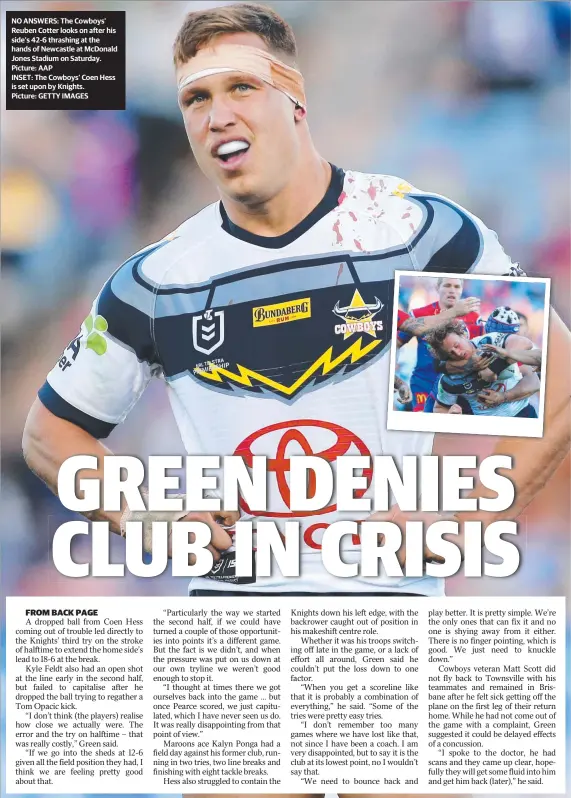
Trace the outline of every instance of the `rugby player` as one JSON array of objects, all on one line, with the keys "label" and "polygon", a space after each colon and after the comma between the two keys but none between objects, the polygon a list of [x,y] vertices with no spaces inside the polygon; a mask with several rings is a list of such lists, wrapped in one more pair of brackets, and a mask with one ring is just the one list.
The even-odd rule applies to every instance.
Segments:
[{"label": "rugby player", "polygon": [[[479,313],[480,299],[475,297],[469,297],[456,303],[454,306],[436,315],[422,317],[418,319],[406,313],[400,309],[397,310],[397,347],[399,348],[412,337],[419,337],[425,335],[428,331],[445,324],[449,320],[471,313]],[[395,374],[394,381],[394,388],[398,393],[398,399],[401,404],[406,405],[410,404],[413,399],[411,388],[402,378]]]},{"label": "rugby player", "polygon": [[[216,186],[221,198],[182,224],[176,231],[132,256],[104,285],[79,333],[50,372],[29,415],[23,439],[26,462],[55,492],[60,464],[72,454],[108,455],[102,441],[129,413],[153,375],[163,378],[185,446],[190,454],[267,455],[271,468],[269,519],[299,520],[303,542],[300,578],[292,579],[275,574],[246,585],[233,582],[229,558],[215,576],[192,580],[191,593],[221,595],[310,594],[443,595],[442,580],[358,576],[350,580],[334,577],[324,569],[319,549],[322,530],[342,516],[333,505],[301,519],[290,511],[284,483],[289,455],[310,453],[332,458],[344,454],[428,455],[432,450],[433,435],[386,431],[393,276],[397,268],[429,272],[520,274],[484,222],[443,196],[415,189],[398,177],[361,173],[331,165],[316,150],[310,135],[302,75],[295,69],[296,47],[290,27],[270,9],[243,3],[189,13],[174,43],[179,105],[190,144],[200,169]],[[507,516],[516,517],[556,469],[569,447],[567,331],[553,316],[550,341],[557,369],[549,371],[544,439],[500,440],[496,452],[515,455],[516,500]],[[224,556],[232,537],[207,513],[197,513],[212,529],[212,548]],[[100,511],[90,517],[108,521],[119,535],[125,513]],[[370,516],[404,525],[408,516],[395,505],[389,512]],[[359,562],[358,540],[346,540],[343,556],[347,562]],[[465,516],[488,524],[498,516],[484,511]],[[492,495],[478,483],[474,496]],[[357,521],[367,517],[366,512],[350,515]]]},{"label": "rugby player", "polygon": [[[478,373],[444,374],[439,379],[433,412],[458,412],[456,405],[475,415],[499,415],[511,417],[537,417],[536,411],[529,403],[529,397],[539,390],[540,384],[536,373],[528,366],[519,367],[514,358],[507,362],[502,358],[495,358],[490,367],[493,373],[491,383],[486,387],[482,386]],[[437,357],[467,366],[470,360],[482,347],[491,345],[498,348],[507,355],[534,350],[533,343],[527,338],[511,333],[491,332],[470,340],[466,337],[464,327],[457,322],[451,322],[431,332],[426,337],[427,342]],[[466,400],[464,406],[458,398]]]},{"label": "rugby player", "polygon": [[[411,316],[419,320],[437,317],[446,314],[446,318],[452,316],[461,318],[467,326],[471,338],[483,332],[483,326],[479,318],[479,302],[476,308],[472,302],[460,300],[463,288],[463,279],[451,276],[437,278],[438,300],[420,308],[416,308],[411,311]],[[420,337],[418,343],[416,363],[412,373],[410,384],[413,395],[413,411],[418,412],[423,411],[428,397],[433,389],[438,378],[434,360],[423,337]],[[405,343],[410,339],[405,335],[406,329],[399,336],[400,343]]]}]

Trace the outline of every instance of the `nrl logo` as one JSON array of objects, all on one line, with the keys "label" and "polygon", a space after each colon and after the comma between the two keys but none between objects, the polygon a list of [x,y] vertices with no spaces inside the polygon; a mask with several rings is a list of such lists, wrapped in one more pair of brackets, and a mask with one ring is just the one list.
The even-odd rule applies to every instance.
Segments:
[{"label": "nrl logo", "polygon": [[208,355],[221,346],[224,341],[225,330],[224,329],[224,311],[213,311],[209,309],[202,314],[193,317],[192,326],[193,345],[196,350]]},{"label": "nrl logo", "polygon": [[356,289],[349,305],[345,307],[340,307],[339,300],[333,309],[333,313],[343,320],[345,323],[335,325],[335,334],[343,334],[344,340],[354,333],[367,333],[375,339],[377,331],[383,330],[383,325],[382,321],[377,321],[373,319],[383,307],[383,303],[375,296],[375,303],[367,304],[363,299],[358,289]]}]

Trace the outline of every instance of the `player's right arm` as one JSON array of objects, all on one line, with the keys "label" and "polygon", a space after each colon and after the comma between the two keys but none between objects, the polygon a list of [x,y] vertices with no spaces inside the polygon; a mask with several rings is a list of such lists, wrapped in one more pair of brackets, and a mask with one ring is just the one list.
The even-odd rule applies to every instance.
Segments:
[{"label": "player's right arm", "polygon": [[[44,406],[40,400],[36,399],[27,418],[23,436],[23,447],[24,457],[31,470],[57,495],[59,469],[66,459],[78,454],[96,456],[98,464],[97,470],[79,471],[76,478],[76,485],[81,478],[104,480],[103,457],[112,455],[111,451],[92,435],[80,427],[55,415]],[[212,534],[212,543],[208,547],[216,562],[220,557],[220,552],[231,545],[231,538],[209,513],[172,513],[164,512],[154,518],[152,513],[148,513],[143,523],[148,524],[154,520],[195,520],[204,522],[210,527]],[[124,534],[121,529],[121,522],[125,508],[124,501],[121,511],[112,512],[100,509],[84,513],[85,517],[92,521],[108,521],[111,530],[117,534]],[[150,525],[145,528],[143,540],[145,550],[150,552]],[[221,520],[228,526],[237,519],[230,514],[221,514]],[[193,564],[196,555],[190,554],[188,563]],[[171,557],[171,541],[169,536],[168,556]]]},{"label": "player's right arm", "polygon": [[[57,494],[58,471],[66,459],[77,454],[97,456],[99,465],[98,472],[83,473],[84,477],[103,478],[103,457],[112,453],[101,442],[126,416],[149,382],[155,357],[151,334],[150,317],[134,305],[134,290],[127,288],[128,278],[121,274],[123,267],[110,278],[93,304],[77,335],[67,346],[41,388],[27,418],[23,439],[23,453],[28,466]],[[113,531],[118,533],[121,513],[98,510],[88,516],[92,520],[108,520]]]},{"label": "player's right arm", "polygon": [[482,345],[483,350],[491,352],[507,360],[511,363],[517,362],[537,368],[541,368],[542,364],[542,350],[536,347],[530,342],[531,348],[525,348],[513,347],[507,348],[510,338],[506,344],[506,348],[489,344]]},{"label": "player's right arm", "polygon": [[[78,454],[96,456],[99,466],[97,471],[92,470],[78,473],[78,479],[89,478],[103,480],[103,457],[113,453],[97,439],[77,425],[54,414],[44,406],[40,399],[36,399],[28,415],[23,436],[23,451],[26,462],[32,471],[57,495],[59,469],[65,460]],[[122,511],[113,512],[97,510],[84,515],[91,520],[100,520],[109,521],[111,530],[119,534]]]},{"label": "player's right arm", "polygon": [[[149,248],[125,263],[108,280],[93,304],[77,335],[67,346],[41,388],[26,422],[23,439],[24,456],[30,468],[56,493],[59,468],[66,459],[74,455],[83,454],[97,456],[101,471],[83,475],[102,478],[103,456],[112,454],[101,442],[128,414],[143,392],[155,367],[160,366],[152,334],[153,296],[135,280],[134,270],[157,250],[156,246]],[[114,532],[119,532],[120,513],[97,511],[91,520],[108,520]]]},{"label": "player's right arm", "polygon": [[[58,472],[64,461],[74,455],[93,455],[98,458],[99,470],[80,473],[78,477],[103,479],[103,457],[112,453],[101,442],[117,424],[122,422],[139,399],[153,374],[162,367],[154,342],[152,322],[156,296],[153,283],[147,290],[138,270],[143,261],[161,248],[159,244],[144,251],[127,262],[109,279],[94,303],[78,334],[67,347],[40,390],[26,422],[23,439],[24,456],[30,468],[57,494]],[[213,531],[212,543],[220,550],[231,546],[231,539],[224,530],[215,523],[209,513],[192,513],[192,519],[205,521]],[[88,515],[90,520],[107,520],[113,532],[119,533],[123,508],[116,512],[97,510]]]},{"label": "player's right arm", "polygon": [[476,297],[470,297],[460,300],[452,307],[436,315],[418,316],[414,315],[400,321],[398,327],[399,331],[417,337],[425,335],[427,332],[443,325],[451,320],[468,314],[474,312],[478,313],[480,308],[480,299]]}]

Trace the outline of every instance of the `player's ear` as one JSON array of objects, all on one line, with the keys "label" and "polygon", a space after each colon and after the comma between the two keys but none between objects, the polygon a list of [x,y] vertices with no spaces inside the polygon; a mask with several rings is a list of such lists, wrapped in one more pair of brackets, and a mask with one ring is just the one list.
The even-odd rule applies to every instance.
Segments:
[{"label": "player's ear", "polygon": [[307,113],[306,109],[301,106],[296,104],[294,108],[294,118],[296,122],[299,122],[306,118]]}]

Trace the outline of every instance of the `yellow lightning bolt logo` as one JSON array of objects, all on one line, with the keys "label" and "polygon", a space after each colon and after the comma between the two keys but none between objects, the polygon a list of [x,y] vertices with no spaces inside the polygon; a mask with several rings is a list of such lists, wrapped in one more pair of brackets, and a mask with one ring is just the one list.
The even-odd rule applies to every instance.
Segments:
[{"label": "yellow lightning bolt logo", "polygon": [[227,379],[245,387],[254,387],[253,379],[259,384],[265,385],[286,396],[291,397],[303,387],[313,376],[319,372],[324,376],[335,370],[339,366],[345,362],[355,363],[364,357],[382,342],[376,339],[363,347],[362,338],[361,337],[337,357],[333,359],[333,347],[331,347],[319,358],[291,385],[284,385],[266,376],[241,365],[237,364],[238,374],[210,362],[208,364],[210,371],[196,370],[196,374],[213,382],[222,383]]}]

